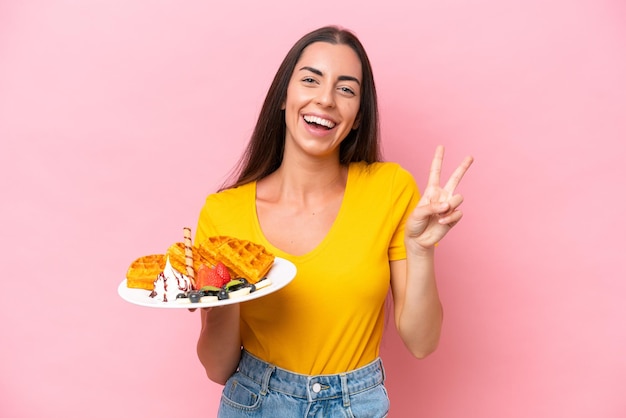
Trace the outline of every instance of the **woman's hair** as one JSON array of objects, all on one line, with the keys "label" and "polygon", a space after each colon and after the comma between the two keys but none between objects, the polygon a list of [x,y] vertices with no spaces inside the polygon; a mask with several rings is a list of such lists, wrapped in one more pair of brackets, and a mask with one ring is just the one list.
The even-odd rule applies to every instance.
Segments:
[{"label": "woman's hair", "polygon": [[350,132],[340,145],[340,164],[362,161],[368,163],[381,161],[381,153],[379,143],[379,120],[377,98],[371,65],[363,45],[352,32],[335,26],[327,26],[308,33],[293,45],[281,64],[268,91],[250,140],[230,179],[221,189],[235,187],[264,178],[279,168],[282,162],[286,132],[285,119],[282,106],[285,101],[290,80],[296,65],[306,47],[316,42],[346,45],[352,48],[360,59],[362,69],[361,96],[359,112],[359,127]]}]

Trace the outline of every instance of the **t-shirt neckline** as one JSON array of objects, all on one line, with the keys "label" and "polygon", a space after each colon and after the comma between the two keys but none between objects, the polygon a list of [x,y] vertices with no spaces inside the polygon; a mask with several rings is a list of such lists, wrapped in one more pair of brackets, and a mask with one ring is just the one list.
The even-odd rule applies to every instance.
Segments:
[{"label": "t-shirt neckline", "polygon": [[349,206],[350,198],[354,180],[354,163],[348,164],[348,173],[343,198],[338,212],[330,228],[325,236],[319,244],[310,251],[301,255],[296,255],[286,252],[272,244],[266,237],[260,225],[256,203],[256,195],[257,181],[253,182],[251,189],[250,197],[252,201],[251,207],[253,211],[254,227],[257,234],[263,242],[262,244],[278,257],[285,258],[291,260],[297,260],[301,262],[306,260],[312,258],[324,249],[332,239],[332,236],[336,234],[336,230],[340,228],[342,219],[345,215],[343,214],[348,211],[347,207]]}]

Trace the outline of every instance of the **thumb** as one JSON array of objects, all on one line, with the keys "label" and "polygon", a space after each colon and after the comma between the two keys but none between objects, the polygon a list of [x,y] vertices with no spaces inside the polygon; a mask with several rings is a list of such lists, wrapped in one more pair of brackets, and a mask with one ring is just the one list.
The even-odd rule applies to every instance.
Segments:
[{"label": "thumb", "polygon": [[413,217],[419,219],[427,218],[434,215],[443,214],[450,210],[450,204],[447,202],[443,202],[432,201],[419,205],[418,205],[413,212]]}]

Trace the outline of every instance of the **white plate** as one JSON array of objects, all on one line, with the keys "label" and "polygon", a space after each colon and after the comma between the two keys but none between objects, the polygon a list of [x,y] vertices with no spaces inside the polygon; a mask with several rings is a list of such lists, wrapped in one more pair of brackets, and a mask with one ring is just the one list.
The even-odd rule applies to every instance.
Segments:
[{"label": "white plate", "polygon": [[275,257],[274,263],[267,275],[272,282],[270,285],[244,296],[238,298],[196,303],[182,303],[175,301],[167,302],[163,302],[150,297],[151,291],[143,289],[128,288],[126,284],[127,280],[123,280],[118,287],[118,293],[124,300],[137,305],[156,308],[174,308],[183,309],[200,308],[221,306],[244,302],[262,297],[277,291],[285,286],[293,280],[296,274],[296,268],[294,264],[285,259]]}]

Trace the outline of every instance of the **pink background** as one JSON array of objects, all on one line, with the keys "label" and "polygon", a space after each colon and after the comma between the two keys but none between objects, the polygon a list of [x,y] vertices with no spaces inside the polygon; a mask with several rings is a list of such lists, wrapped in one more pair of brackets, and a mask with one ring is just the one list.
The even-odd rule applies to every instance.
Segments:
[{"label": "pink background", "polygon": [[214,416],[221,388],[207,381],[194,353],[199,320],[196,312],[145,309],[123,302],[115,292],[131,260],[140,255],[162,251],[182,236],[182,226],[193,226],[204,199],[223,179],[246,143],[270,80],[287,49],[302,34],[324,24],[337,23],[353,29],[368,47],[380,94],[385,154],[411,170],[423,186],[433,150],[439,142],[447,146],[446,173],[468,153],[477,161],[463,183],[465,219],[438,248],[439,285],[447,316],[439,351],[421,362],[411,359],[390,327],[382,352],[386,362],[393,417],[461,418],[592,417],[626,417],[626,344],[624,180],[626,176],[626,7],[621,0],[438,0],[369,2],[349,0],[243,2],[115,0],[0,1],[0,173],[4,296],[0,304],[0,417],[118,416],[129,417]]}]

